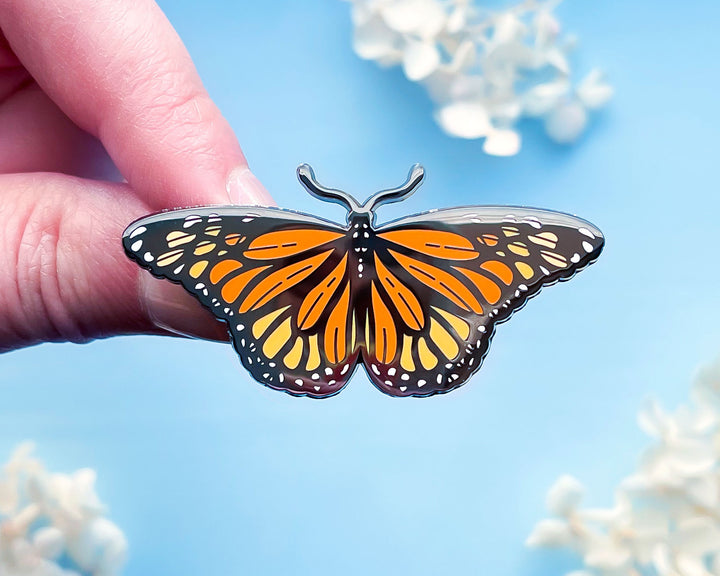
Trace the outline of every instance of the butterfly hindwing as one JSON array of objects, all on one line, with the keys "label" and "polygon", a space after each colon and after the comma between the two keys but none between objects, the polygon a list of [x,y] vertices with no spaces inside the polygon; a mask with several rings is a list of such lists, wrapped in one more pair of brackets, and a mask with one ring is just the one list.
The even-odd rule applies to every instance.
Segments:
[{"label": "butterfly hindwing", "polygon": [[227,322],[234,346],[244,365],[256,380],[270,387],[298,395],[325,397],[339,392],[349,380],[359,356],[352,347],[351,304],[348,266],[349,240],[346,231],[332,223],[290,211],[268,208],[217,207],[172,211],[139,220],[128,228],[123,239],[127,254],[155,275],[182,284],[219,318]]},{"label": "butterfly hindwing", "polygon": [[575,217],[551,211],[503,207],[471,207],[436,211],[399,220],[376,230],[374,278],[370,296],[368,342],[362,354],[370,378],[379,389],[394,396],[425,396],[449,391],[463,384],[480,366],[487,352],[496,324],[506,320],[545,285],[568,279],[599,256],[604,242],[602,234],[592,225]]}]

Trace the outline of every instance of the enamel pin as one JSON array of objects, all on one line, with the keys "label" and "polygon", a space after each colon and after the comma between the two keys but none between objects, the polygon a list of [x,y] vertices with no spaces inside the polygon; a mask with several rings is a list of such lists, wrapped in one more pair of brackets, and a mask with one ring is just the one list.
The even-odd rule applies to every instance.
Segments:
[{"label": "enamel pin", "polygon": [[295,395],[320,398],[335,395],[346,385],[358,364],[363,364],[372,383],[384,393],[394,396],[428,396],[453,390],[466,382],[481,366],[497,324],[506,320],[544,286],[568,279],[598,258],[604,245],[603,234],[589,222],[560,212],[508,206],[476,206],[435,210],[375,226],[375,212],[380,205],[405,199],[423,182],[424,169],[415,164],[402,187],[378,192],[362,205],[349,194],[319,185],[309,165],[298,167],[298,179],[311,195],[321,200],[339,203],[348,210],[346,226],[281,208],[227,206],[193,208],[165,212],[140,219],[128,227],[122,238],[127,255],[156,276],[181,284],[228,326],[232,342],[243,364],[260,384]]}]

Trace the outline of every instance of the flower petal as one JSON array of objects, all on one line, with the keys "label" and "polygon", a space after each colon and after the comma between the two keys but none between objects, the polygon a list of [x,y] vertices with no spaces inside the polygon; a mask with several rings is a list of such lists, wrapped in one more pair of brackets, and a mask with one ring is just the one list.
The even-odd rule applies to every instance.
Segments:
[{"label": "flower petal", "polygon": [[439,124],[448,134],[463,138],[472,139],[482,137],[487,135],[493,130],[490,121],[486,108],[480,103],[472,102],[456,102],[443,107],[437,112],[437,119]]},{"label": "flower petal", "polygon": [[574,142],[581,135],[585,128],[587,123],[587,114],[585,109],[579,102],[569,101],[558,105],[552,110],[546,118],[545,125],[546,132],[550,138],[559,143],[564,144],[568,144]]},{"label": "flower petal", "polygon": [[567,522],[559,519],[546,519],[538,522],[526,541],[526,545],[534,547],[542,546],[545,547],[559,547],[568,546],[573,543],[575,538]]},{"label": "flower petal", "polygon": [[394,0],[382,5],[380,9],[383,18],[389,27],[398,32],[405,33],[417,33],[426,38],[434,36],[445,26],[446,14],[442,5],[437,0]]},{"label": "flower petal", "polygon": [[437,69],[440,63],[440,54],[434,43],[419,41],[409,41],[403,54],[403,67],[406,77],[413,81],[418,81],[427,77]]},{"label": "flower petal", "polygon": [[548,492],[546,499],[546,506],[551,513],[563,517],[568,516],[577,509],[583,497],[584,487],[577,479],[569,475],[563,475],[555,482]]},{"label": "flower petal", "polygon": [[577,87],[576,92],[578,98],[586,108],[591,109],[601,108],[607,104],[614,94],[614,89],[610,86],[602,81],[602,73],[598,70],[592,70]]}]

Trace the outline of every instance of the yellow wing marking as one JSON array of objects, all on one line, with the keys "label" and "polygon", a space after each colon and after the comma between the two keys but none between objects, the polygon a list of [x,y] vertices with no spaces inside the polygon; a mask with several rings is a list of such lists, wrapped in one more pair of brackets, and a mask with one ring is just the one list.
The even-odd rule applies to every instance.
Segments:
[{"label": "yellow wing marking", "polygon": [[301,360],[303,349],[303,342],[302,338],[298,336],[292,348],[283,359],[283,362],[287,368],[291,369],[295,369],[299,364]]},{"label": "yellow wing marking", "polygon": [[186,232],[177,230],[178,231],[172,231],[167,234],[166,239],[169,248],[176,248],[187,243],[191,242],[196,239],[196,234],[191,234]]},{"label": "yellow wing marking", "polygon": [[292,335],[292,321],[291,317],[289,317],[279,325],[267,338],[263,345],[263,353],[270,359],[274,358],[277,354],[288,341]]},{"label": "yellow wing marking", "polygon": [[541,256],[550,264],[560,268],[563,268],[567,266],[567,259],[563,256],[557,253],[546,250],[541,250]]},{"label": "yellow wing marking", "polygon": [[508,249],[515,254],[522,257],[528,257],[530,254],[526,244],[521,242],[517,241],[508,245]]},{"label": "yellow wing marking", "polygon": [[452,360],[459,354],[459,348],[457,343],[450,333],[434,318],[431,317],[429,335],[432,340],[438,347],[448,360]]},{"label": "yellow wing marking", "polygon": [[200,277],[205,270],[208,265],[208,260],[201,260],[192,265],[188,272],[190,276],[196,279]]},{"label": "yellow wing marking", "polygon": [[306,370],[310,371],[314,370],[320,366],[321,360],[319,351],[318,340],[318,334],[314,334],[309,337],[309,354],[308,359],[306,365]]},{"label": "yellow wing marking", "polygon": [[523,277],[528,280],[534,276],[534,271],[532,267],[526,263],[522,262],[515,262],[515,266]]},{"label": "yellow wing marking", "polygon": [[418,338],[418,352],[421,364],[425,370],[431,370],[437,365],[438,361],[437,357],[431,352],[423,336]]},{"label": "yellow wing marking", "polygon": [[177,261],[184,253],[184,249],[178,249],[171,251],[167,252],[159,256],[157,260],[157,266],[162,267],[167,266]]},{"label": "yellow wing marking", "polygon": [[211,252],[216,248],[216,243],[209,241],[202,241],[196,245],[195,249],[193,254],[197,256],[202,256],[207,254]]},{"label": "yellow wing marking", "polygon": [[535,235],[529,236],[529,240],[534,243],[538,245],[546,247],[551,249],[555,249],[558,241],[558,236],[551,232],[542,232]]},{"label": "yellow wing marking", "polygon": [[460,337],[464,340],[468,339],[470,332],[470,325],[465,320],[443,309],[433,306],[432,308],[446,320]]},{"label": "yellow wing marking", "polygon": [[412,356],[412,345],[413,337],[407,334],[403,334],[403,340],[401,356],[400,361],[401,367],[410,372],[415,372],[415,365]]},{"label": "yellow wing marking", "polygon": [[273,322],[276,319],[290,307],[288,305],[284,307],[273,311],[255,321],[252,328],[252,332],[255,339],[259,339],[266,331]]}]

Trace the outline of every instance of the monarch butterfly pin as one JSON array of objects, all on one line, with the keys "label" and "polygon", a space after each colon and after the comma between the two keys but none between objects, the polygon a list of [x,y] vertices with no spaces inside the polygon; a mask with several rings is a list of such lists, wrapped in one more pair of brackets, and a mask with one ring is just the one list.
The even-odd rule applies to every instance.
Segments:
[{"label": "monarch butterfly pin", "polygon": [[439,209],[375,226],[375,211],[383,204],[401,201],[413,193],[425,177],[422,167],[415,164],[403,186],[378,192],[362,205],[346,192],[319,185],[310,166],[304,163],[296,170],[301,183],[314,198],[341,204],[348,210],[346,226],[308,215],[278,208],[229,206],[182,209],[149,216],[130,224],[122,238],[127,255],[156,276],[180,283],[229,327],[232,342],[245,368],[263,385],[298,396],[327,397],[339,393],[361,362],[374,386],[392,396],[430,396],[460,387],[480,368],[497,324],[506,320],[545,285],[568,279],[598,258],[604,243],[602,232],[588,222],[563,213],[519,207],[485,206]]}]

